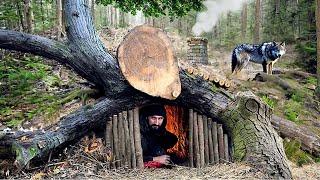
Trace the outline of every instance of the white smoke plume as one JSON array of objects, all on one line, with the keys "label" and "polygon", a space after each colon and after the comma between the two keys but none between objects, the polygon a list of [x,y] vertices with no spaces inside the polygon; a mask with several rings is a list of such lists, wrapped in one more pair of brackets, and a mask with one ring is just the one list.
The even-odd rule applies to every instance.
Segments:
[{"label": "white smoke plume", "polygon": [[192,30],[194,34],[194,35],[199,36],[204,32],[208,32],[212,31],[213,26],[217,23],[218,19],[224,12],[240,10],[242,6],[242,3],[248,1],[246,0],[208,0],[203,3],[207,7],[206,11],[198,13],[197,16],[196,23],[193,27]]},{"label": "white smoke plume", "polygon": [[145,23],[145,19],[142,11],[137,11],[136,15],[129,14],[129,20],[128,24],[134,26],[136,26],[141,25]]}]

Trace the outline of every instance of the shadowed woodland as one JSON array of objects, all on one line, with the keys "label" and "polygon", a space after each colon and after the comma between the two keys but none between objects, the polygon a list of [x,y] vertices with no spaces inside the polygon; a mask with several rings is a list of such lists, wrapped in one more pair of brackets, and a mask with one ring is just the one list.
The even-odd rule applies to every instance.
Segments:
[{"label": "shadowed woodland", "polygon": [[[221,2],[212,0],[139,2],[129,0],[119,1],[89,0],[2,0],[0,7],[0,178],[142,178],[198,178],[202,179],[215,178],[320,178],[320,103],[319,98],[320,90],[319,51],[320,15],[319,0],[269,0],[227,1]],[[110,117],[121,112],[157,102],[166,105],[168,113],[170,106],[192,109],[221,124],[233,148],[230,160],[211,164],[197,169],[183,166],[186,164],[174,164],[171,169],[132,169],[125,167],[110,170],[110,150],[106,146],[105,135],[108,131],[106,125]],[[151,54],[162,48],[159,39],[169,38],[164,48],[175,55],[164,58],[177,70],[167,71],[179,80],[180,86],[172,86],[168,94],[154,94],[151,83],[139,87],[130,81],[130,77],[122,68],[126,60],[155,59],[157,54],[153,56],[139,55],[140,51],[149,49]],[[286,42],[286,53],[275,63],[272,75],[263,73],[262,66],[251,62],[237,75],[231,74],[231,59],[232,51],[237,45],[245,43],[258,44],[271,41]],[[196,36],[203,38],[207,43],[207,62],[203,64],[190,63],[190,38]],[[138,26],[143,24],[153,29],[140,34]],[[133,64],[134,68],[152,68],[149,63]],[[165,32],[160,38],[156,36],[149,39],[148,32]],[[168,73],[158,64],[157,68],[164,72],[163,77]],[[142,77],[146,77],[143,71],[139,71]],[[164,84],[160,82],[155,89],[157,89]]]}]

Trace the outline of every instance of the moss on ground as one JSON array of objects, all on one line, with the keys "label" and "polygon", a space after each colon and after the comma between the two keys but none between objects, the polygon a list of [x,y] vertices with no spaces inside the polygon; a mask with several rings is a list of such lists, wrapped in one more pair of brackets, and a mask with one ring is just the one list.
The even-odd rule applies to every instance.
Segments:
[{"label": "moss on ground", "polygon": [[26,121],[30,122],[35,118],[41,116],[43,120],[50,121],[56,118],[59,114],[59,110],[63,105],[76,99],[83,100],[84,102],[88,95],[94,91],[90,90],[83,90],[75,86],[75,77],[71,76],[68,80],[63,81],[59,76],[53,73],[53,67],[45,64],[43,59],[37,56],[33,56],[7,53],[0,62],[0,71],[2,72],[0,75],[0,122],[6,126],[12,128],[16,128],[21,127],[22,123]]}]

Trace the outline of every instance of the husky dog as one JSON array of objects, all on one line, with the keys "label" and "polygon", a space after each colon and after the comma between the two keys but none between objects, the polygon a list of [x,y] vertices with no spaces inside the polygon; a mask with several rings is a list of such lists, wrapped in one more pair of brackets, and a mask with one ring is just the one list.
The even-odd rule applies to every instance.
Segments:
[{"label": "husky dog", "polygon": [[285,48],[285,43],[283,42],[279,44],[278,44],[274,42],[266,42],[258,45],[256,44],[243,44],[239,45],[233,50],[232,57],[232,73],[235,74],[239,72],[247,65],[249,61],[260,64],[262,64],[263,68],[263,72],[267,73],[268,74],[272,74],[272,69],[274,64],[281,56],[285,54],[286,49]]}]

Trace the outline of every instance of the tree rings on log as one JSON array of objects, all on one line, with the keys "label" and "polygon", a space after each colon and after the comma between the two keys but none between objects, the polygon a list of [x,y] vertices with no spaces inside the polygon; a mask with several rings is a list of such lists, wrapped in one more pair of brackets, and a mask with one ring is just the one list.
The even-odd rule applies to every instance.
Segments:
[{"label": "tree rings on log", "polygon": [[181,83],[179,77],[178,63],[174,55],[173,48],[169,39],[165,33],[159,29],[150,26],[142,25],[143,26],[138,26],[131,30],[120,45],[117,54],[120,68],[124,76],[133,87],[152,96],[165,98],[172,100],[177,98],[181,92]]}]

